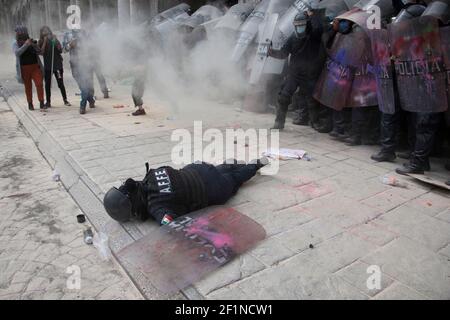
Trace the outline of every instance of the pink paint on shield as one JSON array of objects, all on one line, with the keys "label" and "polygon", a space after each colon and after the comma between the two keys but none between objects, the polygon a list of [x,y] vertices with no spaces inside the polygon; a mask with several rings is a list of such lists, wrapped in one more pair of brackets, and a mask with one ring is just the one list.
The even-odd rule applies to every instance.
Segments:
[{"label": "pink paint on shield", "polygon": [[223,234],[207,230],[205,229],[208,227],[209,223],[208,219],[203,218],[199,218],[192,224],[186,229],[186,233],[189,237],[189,235],[197,235],[207,240],[213,244],[217,248],[221,248],[226,246],[231,247],[233,242],[231,237],[227,234]]}]

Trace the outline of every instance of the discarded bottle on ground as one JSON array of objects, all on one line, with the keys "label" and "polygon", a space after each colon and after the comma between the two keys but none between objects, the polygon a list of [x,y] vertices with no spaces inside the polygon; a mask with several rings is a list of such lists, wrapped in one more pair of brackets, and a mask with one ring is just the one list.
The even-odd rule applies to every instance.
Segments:
[{"label": "discarded bottle on ground", "polygon": [[94,235],[91,228],[89,227],[83,232],[84,236],[84,240],[86,244],[90,245],[94,243],[93,242]]}]

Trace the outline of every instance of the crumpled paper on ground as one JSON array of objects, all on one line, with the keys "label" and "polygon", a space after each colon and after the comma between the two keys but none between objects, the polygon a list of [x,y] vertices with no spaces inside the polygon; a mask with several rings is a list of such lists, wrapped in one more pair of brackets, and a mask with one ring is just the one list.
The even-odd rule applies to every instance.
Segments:
[{"label": "crumpled paper on ground", "polygon": [[268,149],[267,151],[263,152],[263,155],[269,158],[283,160],[290,160],[295,159],[300,160],[304,158],[307,153],[306,151],[302,150],[292,149],[282,148],[280,149]]}]

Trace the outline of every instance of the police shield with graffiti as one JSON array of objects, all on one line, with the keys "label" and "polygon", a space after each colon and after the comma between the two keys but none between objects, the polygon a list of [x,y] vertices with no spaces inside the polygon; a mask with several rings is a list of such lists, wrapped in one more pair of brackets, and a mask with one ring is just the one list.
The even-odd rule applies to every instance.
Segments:
[{"label": "police shield with graffiti", "polygon": [[436,142],[438,130],[442,124],[444,112],[448,110],[448,80],[446,66],[444,62],[446,54],[442,36],[448,28],[449,5],[444,1],[435,1],[428,5],[421,3],[407,3],[387,29],[379,31],[372,39],[374,53],[377,58],[377,85],[380,107],[382,114],[382,127],[381,152],[371,158],[376,161],[393,161],[396,156],[395,152],[397,145],[397,134],[402,115],[406,115],[408,120],[410,151],[408,155],[409,162],[395,171],[400,174],[421,174],[430,170],[429,157],[432,152]]}]

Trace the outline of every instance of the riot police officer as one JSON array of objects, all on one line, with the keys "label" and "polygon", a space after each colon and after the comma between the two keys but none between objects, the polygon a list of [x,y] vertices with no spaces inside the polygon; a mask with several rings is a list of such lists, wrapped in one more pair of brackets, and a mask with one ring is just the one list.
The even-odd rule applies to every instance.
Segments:
[{"label": "riot police officer", "polygon": [[223,204],[236,194],[241,185],[249,180],[264,166],[269,163],[266,157],[257,161],[253,161],[249,164],[238,164],[237,162],[215,166],[204,162],[191,164],[179,170],[167,166],[149,170],[147,163],[147,173],[143,181],[136,181],[128,178],[121,187],[109,189],[104,198],[104,206],[108,214],[117,221],[125,222],[134,218],[144,221],[151,217],[162,225],[167,224],[178,217],[209,206]]},{"label": "riot police officer", "polygon": [[312,96],[316,82],[319,77],[326,58],[325,51],[322,42],[323,26],[322,19],[312,11],[308,11],[298,14],[295,18],[293,22],[295,29],[294,34],[290,37],[285,45],[279,50],[269,49],[269,55],[275,58],[284,59],[290,55],[290,59],[286,78],[278,95],[277,107],[275,123],[272,129],[284,129],[288,107],[295,92],[299,89],[302,96],[303,94],[309,113],[309,119],[313,127],[320,131],[326,132],[326,127],[319,122],[321,116],[330,119],[327,109],[319,104]]}]

